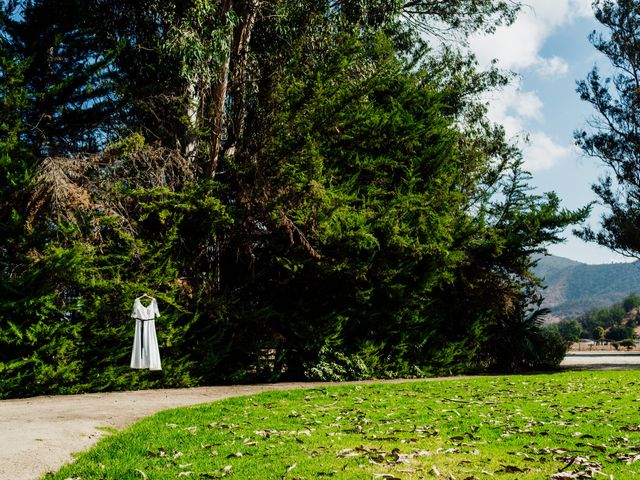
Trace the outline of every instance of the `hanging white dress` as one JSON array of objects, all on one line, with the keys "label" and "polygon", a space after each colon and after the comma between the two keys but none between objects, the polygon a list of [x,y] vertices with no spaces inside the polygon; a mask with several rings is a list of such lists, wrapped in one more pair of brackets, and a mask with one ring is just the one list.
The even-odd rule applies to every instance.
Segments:
[{"label": "hanging white dress", "polygon": [[131,316],[136,320],[135,327],[135,331],[131,361],[131,368],[140,369],[161,370],[161,363],[155,327],[155,318],[159,317],[159,311],[156,299],[152,297],[150,303],[146,306],[141,303],[140,297],[135,299]]}]

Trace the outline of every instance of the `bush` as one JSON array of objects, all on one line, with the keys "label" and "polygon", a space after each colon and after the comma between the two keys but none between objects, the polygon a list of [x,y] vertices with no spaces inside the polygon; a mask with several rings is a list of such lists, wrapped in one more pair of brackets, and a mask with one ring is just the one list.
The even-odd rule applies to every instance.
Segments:
[{"label": "bush", "polygon": [[584,333],[583,328],[577,320],[573,319],[571,320],[563,320],[557,324],[557,328],[560,334],[566,342],[575,342],[579,340]]},{"label": "bush", "polygon": [[568,344],[559,332],[557,328],[552,327],[542,328],[539,337],[538,355],[532,364],[533,369],[548,370],[557,369],[564,358],[568,348]]},{"label": "bush", "polygon": [[635,340],[631,338],[627,338],[618,343],[620,344],[619,345],[628,349],[629,350],[633,349],[635,345]]},{"label": "bush", "polygon": [[608,330],[606,334],[606,338],[610,340],[619,341],[633,337],[633,329],[628,327],[618,326],[613,326]]},{"label": "bush", "polygon": [[336,381],[359,380],[365,379],[370,377],[369,370],[363,360],[357,355],[346,355],[341,352],[332,350],[330,347],[325,345],[320,350],[317,361],[312,364],[305,364],[305,377],[310,380],[321,381]]}]

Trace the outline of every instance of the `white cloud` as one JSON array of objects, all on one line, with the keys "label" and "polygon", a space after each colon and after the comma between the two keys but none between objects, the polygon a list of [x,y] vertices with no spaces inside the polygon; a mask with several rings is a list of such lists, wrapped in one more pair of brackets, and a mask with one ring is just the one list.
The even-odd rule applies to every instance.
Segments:
[{"label": "white cloud", "polygon": [[571,0],[570,3],[571,10],[573,14],[579,17],[589,17],[593,15],[593,11],[592,4],[593,0]]},{"label": "white cloud", "polygon": [[561,161],[570,157],[573,151],[573,147],[571,144],[567,145],[561,145],[557,143],[548,135],[542,132],[535,132],[530,135],[529,143],[524,145],[522,149],[524,161],[524,168],[530,172],[534,172],[544,170],[551,168]]},{"label": "white cloud", "polygon": [[493,35],[479,35],[472,38],[470,42],[472,49],[476,54],[481,65],[488,66],[493,59],[497,59],[500,67],[509,70],[520,71],[524,69],[533,68],[544,76],[567,74],[568,67],[565,61],[559,57],[544,58],[540,53],[545,42],[556,29],[570,23],[577,18],[592,15],[590,0],[531,0],[522,9],[517,19],[513,25],[500,27]]},{"label": "white cloud", "polygon": [[540,122],[544,120],[542,110],[543,106],[543,102],[535,92],[521,90],[521,80],[516,80],[506,87],[499,91],[493,93],[486,98],[488,105],[488,116],[495,122],[503,125],[508,136],[512,137],[520,135],[526,130],[526,125],[529,121]]},{"label": "white cloud", "polygon": [[[492,35],[479,35],[470,39],[470,45],[477,57],[481,67],[487,68],[495,58],[499,68],[525,74],[530,72],[546,78],[555,78],[565,76],[569,71],[569,64],[557,55],[546,57],[541,52],[548,38],[559,29],[569,24],[577,18],[592,16],[591,0],[529,0],[523,8],[515,23],[508,27],[501,27]],[[530,143],[521,144],[526,168],[531,171],[538,171],[551,168],[562,160],[570,156],[573,150],[572,145],[560,145],[549,135],[542,132],[540,126],[544,120],[543,111],[543,102],[535,92],[522,90],[522,81],[518,81],[487,98],[489,105],[489,117],[497,123],[503,125],[508,136],[517,142],[529,132]]]},{"label": "white cloud", "polygon": [[[488,115],[494,121],[502,125],[508,137],[522,148],[525,169],[532,172],[540,171],[552,168],[561,161],[571,157],[575,152],[574,145],[562,145],[558,143],[549,135],[541,131],[536,126],[544,121],[542,112],[543,104],[541,100],[535,92],[525,92],[520,89],[521,82],[517,82],[511,85],[487,98],[489,109]],[[533,133],[528,133],[530,124],[534,126]],[[528,137],[528,141],[524,140]]]},{"label": "white cloud", "polygon": [[527,119],[531,119],[539,121],[543,121],[542,109],[543,103],[536,93],[532,92],[526,92],[516,91],[517,100],[515,108],[520,117]]},{"label": "white cloud", "polygon": [[556,56],[549,58],[541,58],[536,70],[538,74],[544,77],[561,77],[566,75],[569,70],[569,66],[566,61]]}]

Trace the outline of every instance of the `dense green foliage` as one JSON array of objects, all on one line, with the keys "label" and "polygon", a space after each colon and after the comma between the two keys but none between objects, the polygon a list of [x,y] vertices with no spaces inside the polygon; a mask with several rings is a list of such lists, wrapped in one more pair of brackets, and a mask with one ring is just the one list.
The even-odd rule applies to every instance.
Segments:
[{"label": "dense green foliage", "polygon": [[609,211],[602,217],[602,230],[597,233],[587,228],[580,233],[582,237],[627,255],[637,257],[640,253],[640,206],[638,199],[640,188],[638,177],[640,170],[640,140],[638,136],[639,121],[637,107],[640,97],[640,2],[636,0],[600,0],[593,3],[596,17],[606,33],[592,32],[590,39],[595,48],[609,59],[614,71],[613,76],[603,78],[597,67],[592,70],[585,81],[579,82],[577,91],[582,99],[594,107],[596,114],[589,130],[578,130],[575,135],[577,145],[588,155],[595,158],[607,167],[608,173],[592,188]]},{"label": "dense green foliage", "polygon": [[44,479],[117,479],[143,477],[162,479],[189,478],[249,478],[259,480],[279,478],[315,479],[328,477],[352,479],[391,478],[413,479],[444,478],[560,479],[565,478],[636,478],[640,473],[640,463],[632,461],[637,457],[640,417],[637,406],[638,371],[617,372],[572,372],[564,374],[457,379],[389,385],[354,385],[283,392],[273,392],[162,412],[101,440],[98,445],[55,473],[47,474]]},{"label": "dense green foliage", "polygon": [[[548,367],[559,363],[562,341],[541,328],[539,281],[531,272],[535,259],[565,226],[583,219],[587,211],[563,211],[555,194],[534,195],[529,191],[519,152],[506,142],[503,129],[488,122],[479,94],[505,85],[506,79],[497,71],[478,72],[473,58],[450,50],[434,51],[420,38],[424,29],[463,35],[513,20],[517,8],[508,2],[485,1],[332,2],[299,1],[250,2],[118,2],[69,0],[69,8],[61,11],[54,0],[22,1],[19,15],[9,1],[1,20],[3,128],[12,133],[5,147],[0,227],[5,234],[0,257],[0,396],[287,378],[341,378],[430,374],[486,369],[513,370]],[[134,297],[144,291],[159,298],[162,317],[158,324],[163,373],[130,371],[127,366],[133,328],[127,312]]]}]

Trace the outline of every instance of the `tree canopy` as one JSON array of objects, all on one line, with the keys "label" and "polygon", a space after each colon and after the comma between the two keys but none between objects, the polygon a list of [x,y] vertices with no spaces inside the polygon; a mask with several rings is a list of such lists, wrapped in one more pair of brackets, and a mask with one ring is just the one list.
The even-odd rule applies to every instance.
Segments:
[{"label": "tree canopy", "polygon": [[587,128],[575,131],[576,144],[588,155],[596,159],[607,167],[607,174],[592,188],[607,209],[601,220],[602,229],[597,232],[589,228],[581,230],[578,234],[584,239],[593,241],[625,255],[637,257],[640,251],[640,205],[638,201],[640,193],[640,146],[638,106],[640,98],[640,2],[634,0],[604,1],[594,2],[594,10],[597,19],[604,29],[604,33],[594,31],[589,38],[595,48],[607,57],[613,70],[612,75],[603,77],[599,69],[594,67],[585,80],[578,82],[577,91],[582,99],[594,107],[595,113]]},{"label": "tree canopy", "polygon": [[[51,0],[7,3],[0,22],[2,121],[0,226],[6,235],[0,247],[0,396],[220,382],[308,378],[421,375],[491,369],[514,370],[546,367],[560,361],[564,343],[541,326],[540,283],[531,272],[535,260],[566,226],[584,219],[587,210],[566,211],[555,194],[532,194],[519,151],[507,142],[503,128],[488,121],[480,94],[504,86],[508,79],[497,70],[479,71],[473,56],[429,43],[422,34],[463,36],[514,20],[519,5],[495,0],[429,1],[183,1],[179,2],[72,0],[64,12]],[[128,316],[130,302],[143,291],[158,297],[163,311],[158,332],[164,372],[140,372],[127,369],[132,331]]]}]

